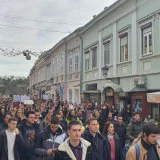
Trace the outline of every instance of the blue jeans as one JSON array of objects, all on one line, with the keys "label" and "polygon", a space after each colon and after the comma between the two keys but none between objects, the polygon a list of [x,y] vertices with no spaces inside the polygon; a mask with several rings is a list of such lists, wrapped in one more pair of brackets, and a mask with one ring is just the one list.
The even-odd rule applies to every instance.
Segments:
[{"label": "blue jeans", "polygon": [[121,160],[125,160],[126,158],[126,151],[127,153],[125,146],[122,148],[121,149]]}]

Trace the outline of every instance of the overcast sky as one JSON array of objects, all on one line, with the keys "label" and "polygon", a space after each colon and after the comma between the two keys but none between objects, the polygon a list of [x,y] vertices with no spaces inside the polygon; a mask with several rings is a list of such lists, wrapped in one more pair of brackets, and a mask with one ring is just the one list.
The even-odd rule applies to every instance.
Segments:
[{"label": "overcast sky", "polygon": [[[100,13],[105,7],[110,5],[117,0],[0,0],[0,48],[10,50],[14,49],[21,50],[30,49],[28,50],[39,52],[47,50],[54,46],[58,41],[73,31],[77,28],[85,24],[92,19],[93,15]],[[32,57],[30,61],[25,60],[25,57],[21,55],[14,57],[10,57],[2,56],[0,51],[0,76],[8,75],[23,76],[28,76],[30,70],[34,64],[36,57]],[[18,27],[29,28],[27,29],[23,29]]]}]

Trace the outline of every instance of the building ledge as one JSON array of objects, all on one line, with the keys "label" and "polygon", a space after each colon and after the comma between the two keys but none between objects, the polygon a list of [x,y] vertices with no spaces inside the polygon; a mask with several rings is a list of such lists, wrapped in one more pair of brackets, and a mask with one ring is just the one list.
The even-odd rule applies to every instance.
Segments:
[{"label": "building ledge", "polygon": [[90,70],[84,71],[84,73],[94,72],[92,71],[97,71],[98,69],[99,68],[95,68]]},{"label": "building ledge", "polygon": [[130,61],[128,61],[117,63],[117,65],[120,65],[132,63],[131,59]]},{"label": "building ledge", "polygon": [[160,57],[160,53],[158,54],[152,54],[143,56],[140,58],[139,59],[140,61],[152,58],[159,57]]}]

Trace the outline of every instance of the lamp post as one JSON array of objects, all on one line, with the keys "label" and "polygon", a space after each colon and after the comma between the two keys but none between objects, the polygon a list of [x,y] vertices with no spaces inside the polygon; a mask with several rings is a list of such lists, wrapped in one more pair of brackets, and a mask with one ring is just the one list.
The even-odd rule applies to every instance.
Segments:
[{"label": "lamp post", "polygon": [[104,77],[107,78],[108,74],[109,68],[106,64],[103,68],[102,66],[102,72]]}]

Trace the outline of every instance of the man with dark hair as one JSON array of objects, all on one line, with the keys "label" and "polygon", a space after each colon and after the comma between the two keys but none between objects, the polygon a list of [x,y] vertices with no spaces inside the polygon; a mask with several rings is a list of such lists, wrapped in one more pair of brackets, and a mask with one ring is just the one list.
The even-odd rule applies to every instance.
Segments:
[{"label": "man with dark hair", "polygon": [[40,131],[44,130],[43,129],[43,119],[39,110],[40,109],[36,109],[35,112],[35,121],[39,126]]},{"label": "man with dark hair", "polygon": [[53,117],[51,120],[51,122],[46,129],[47,130],[42,131],[38,136],[36,146],[35,152],[37,156],[41,157],[44,160],[53,160],[53,157],[55,152],[60,144],[65,140],[67,136],[65,132],[62,129],[59,124],[59,119],[57,117]]},{"label": "man with dark hair", "polygon": [[125,145],[126,137],[126,127],[123,121],[123,118],[121,114],[118,114],[117,117],[117,119],[114,124],[115,133],[119,136],[121,148],[121,159],[124,160],[126,155],[126,149]]},{"label": "man with dark hair", "polygon": [[[25,121],[20,125],[19,129],[26,143],[27,144],[31,147],[34,147],[35,145],[36,138],[39,132],[40,132],[39,127],[40,126],[36,123],[35,122],[35,112],[31,111],[30,111],[26,113],[26,121]],[[26,153],[26,160],[31,159],[33,159],[30,157],[33,157],[34,152],[30,153]]]},{"label": "man with dark hair", "polygon": [[55,160],[89,160],[93,160],[92,157],[92,151],[91,144],[87,141],[82,138],[81,139],[82,129],[82,125],[79,121],[73,120],[68,125],[67,131],[69,136],[69,138],[64,141],[58,148],[58,150],[55,154]]},{"label": "man with dark hair", "polygon": [[19,134],[17,128],[16,130],[17,123],[17,119],[12,117],[11,116],[8,120],[8,128],[7,130],[3,130],[0,134],[0,160],[23,160],[22,153],[22,151],[27,150],[27,146],[25,144],[23,139]]},{"label": "man with dark hair", "polygon": [[4,116],[3,121],[0,125],[0,132],[7,129],[8,127],[8,119],[12,116],[9,114],[7,112]]},{"label": "man with dark hair", "polygon": [[143,128],[142,134],[143,134],[141,138],[138,142],[138,143],[131,147],[128,152],[126,158],[126,160],[137,160],[138,157],[138,160],[159,160],[160,158],[160,149],[157,148],[156,140],[158,135],[159,133],[160,135],[160,129],[154,123],[150,123],[150,122],[146,124],[145,124]]},{"label": "man with dark hair", "polygon": [[135,112],[134,114],[133,112],[133,117],[132,122],[128,125],[127,130],[127,137],[128,143],[133,143],[131,142],[136,143],[137,143],[138,138],[137,140],[137,138],[140,133],[141,133],[144,123],[145,122],[141,121],[140,113],[139,112]]},{"label": "man with dark hair", "polygon": [[61,112],[57,112],[56,115],[56,116],[59,120],[59,123],[63,130],[66,131],[66,128],[67,124],[63,117],[60,113]]},{"label": "man with dark hair", "polygon": [[82,137],[89,142],[90,142],[93,150],[93,154],[92,157],[93,155],[93,160],[108,160],[108,144],[106,140],[104,140],[104,139],[100,133],[99,132],[99,124],[96,118],[94,117],[90,117],[89,119],[88,117],[87,123],[87,127],[84,131]]}]

